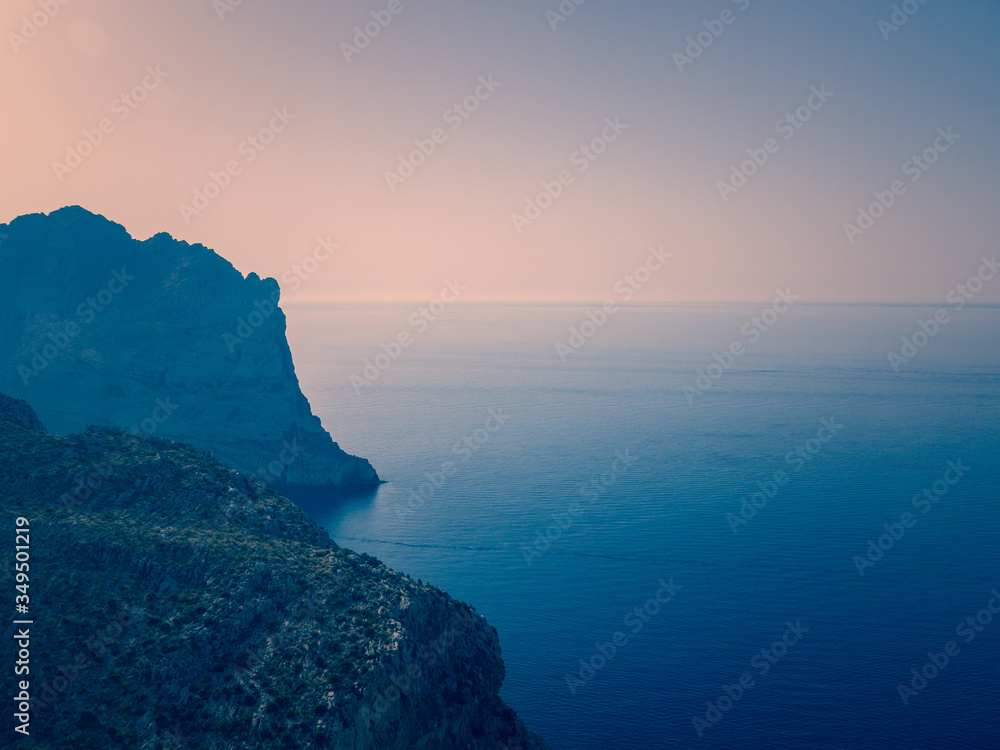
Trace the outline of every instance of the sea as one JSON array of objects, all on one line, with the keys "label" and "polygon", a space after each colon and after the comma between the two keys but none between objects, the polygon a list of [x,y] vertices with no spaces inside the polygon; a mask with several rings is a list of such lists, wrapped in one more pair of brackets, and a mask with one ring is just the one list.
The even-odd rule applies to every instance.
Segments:
[{"label": "sea", "polygon": [[609,314],[598,304],[285,304],[296,373],[314,411],[343,449],[370,459],[385,483],[373,491],[300,500],[340,545],[371,555],[474,606],[498,631],[507,673],[500,696],[556,750],[631,748],[910,750],[1000,749],[1000,307],[815,305],[763,303],[619,306]]}]

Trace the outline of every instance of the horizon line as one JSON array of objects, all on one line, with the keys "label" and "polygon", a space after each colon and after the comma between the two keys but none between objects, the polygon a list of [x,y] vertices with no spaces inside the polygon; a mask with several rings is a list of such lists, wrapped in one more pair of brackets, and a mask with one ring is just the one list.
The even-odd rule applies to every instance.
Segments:
[{"label": "horizon line", "polygon": [[[607,300],[499,300],[460,300],[448,303],[449,307],[465,305],[543,306],[602,306]],[[375,305],[398,304],[426,304],[432,301],[425,298],[399,298],[393,299],[338,300],[334,299],[282,299],[279,304],[284,305]],[[955,307],[951,304],[938,302],[882,302],[808,301],[797,301],[794,306],[825,307]],[[725,301],[709,300],[627,302],[613,301],[618,307],[663,307],[693,305],[770,305],[774,300],[729,300]],[[975,303],[967,302],[962,308],[1000,309],[1000,303]]]}]

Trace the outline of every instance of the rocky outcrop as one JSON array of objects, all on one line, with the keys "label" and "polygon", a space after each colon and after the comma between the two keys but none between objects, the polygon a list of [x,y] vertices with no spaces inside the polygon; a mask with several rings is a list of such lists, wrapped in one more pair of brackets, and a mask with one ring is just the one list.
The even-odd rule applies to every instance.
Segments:
[{"label": "rocky outcrop", "polygon": [[[475,610],[438,590],[390,570],[371,557],[340,548],[293,503],[190,446],[106,427],[64,437],[43,433],[23,403],[0,398],[0,513],[6,519],[27,518],[30,530],[29,617],[37,617],[30,644],[30,746],[41,750],[107,748],[230,750],[288,748],[352,750],[420,748],[442,750],[545,750],[545,743],[529,731],[497,695],[505,675],[496,632]],[[8,697],[16,695],[13,670],[5,669],[1,688]],[[7,620],[0,635],[10,652],[15,627]]]},{"label": "rocky outcrop", "polygon": [[38,432],[46,432],[46,429],[28,403],[20,399],[13,398],[0,392],[0,418],[19,427]]},{"label": "rocky outcrop", "polygon": [[230,263],[204,246],[184,244],[163,233],[141,242],[133,239],[123,227],[76,206],[51,213],[23,216],[0,228],[0,385],[0,390],[29,401],[51,432],[68,435],[95,424],[187,442],[211,452],[227,464],[276,486],[349,486],[378,484],[378,476],[368,461],[345,453],[330,437],[299,388],[286,338],[277,282],[251,273],[245,279]]}]

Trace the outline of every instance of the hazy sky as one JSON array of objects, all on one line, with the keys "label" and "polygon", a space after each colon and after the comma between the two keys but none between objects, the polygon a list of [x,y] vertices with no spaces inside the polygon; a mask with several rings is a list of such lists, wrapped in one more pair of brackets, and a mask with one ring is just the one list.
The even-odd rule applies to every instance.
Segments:
[{"label": "hazy sky", "polygon": [[[997,251],[1000,162],[1000,6],[994,1],[965,2],[849,0],[714,0],[707,2],[508,0],[283,0],[4,0],[0,70],[4,136],[0,153],[0,221],[76,203],[110,217],[142,240],[160,231],[216,249],[242,271],[283,279],[327,237],[340,246],[292,288],[285,282],[285,299],[377,300],[430,298],[451,278],[469,286],[463,300],[601,300],[657,246],[673,254],[633,298],[646,301],[763,300],[788,287],[809,301],[940,302]],[[892,205],[855,231],[859,209],[878,200]],[[1000,303],[1000,279],[985,286],[974,302]],[[546,189],[559,195],[528,215],[525,202]],[[195,203],[214,173],[224,187]]]}]

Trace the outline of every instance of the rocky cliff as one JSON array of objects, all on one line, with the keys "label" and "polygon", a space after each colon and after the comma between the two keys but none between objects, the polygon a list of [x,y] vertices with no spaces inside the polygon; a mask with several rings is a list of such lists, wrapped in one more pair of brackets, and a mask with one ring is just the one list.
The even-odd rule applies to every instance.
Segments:
[{"label": "rocky cliff", "polygon": [[[10,523],[8,549],[13,551],[15,518],[22,517],[30,531],[27,618],[34,618],[28,650],[31,713],[25,747],[82,750],[94,748],[234,750],[274,748],[358,750],[385,748],[546,750],[545,743],[529,732],[497,695],[505,674],[496,632],[475,610],[435,589],[386,568],[374,558],[340,548],[294,504],[194,447],[105,427],[63,437],[46,434],[27,404],[0,396],[0,515]],[[6,665],[16,660],[15,627],[5,620],[2,635]],[[8,698],[18,695],[12,669],[3,669],[2,689]],[[12,563],[4,563],[5,587],[13,606]]]},{"label": "rocky cliff", "polygon": [[163,233],[144,241],[134,240],[123,227],[76,206],[51,213],[23,216],[0,228],[0,278],[5,286],[0,298],[0,390],[29,401],[49,429],[61,435],[81,431],[91,424],[120,427],[126,431],[184,441],[210,451],[227,464],[274,486],[345,486],[378,484],[378,476],[368,461],[345,453],[330,437],[299,388],[286,338],[277,282],[251,273],[245,279],[230,263],[204,246],[184,244]]}]

